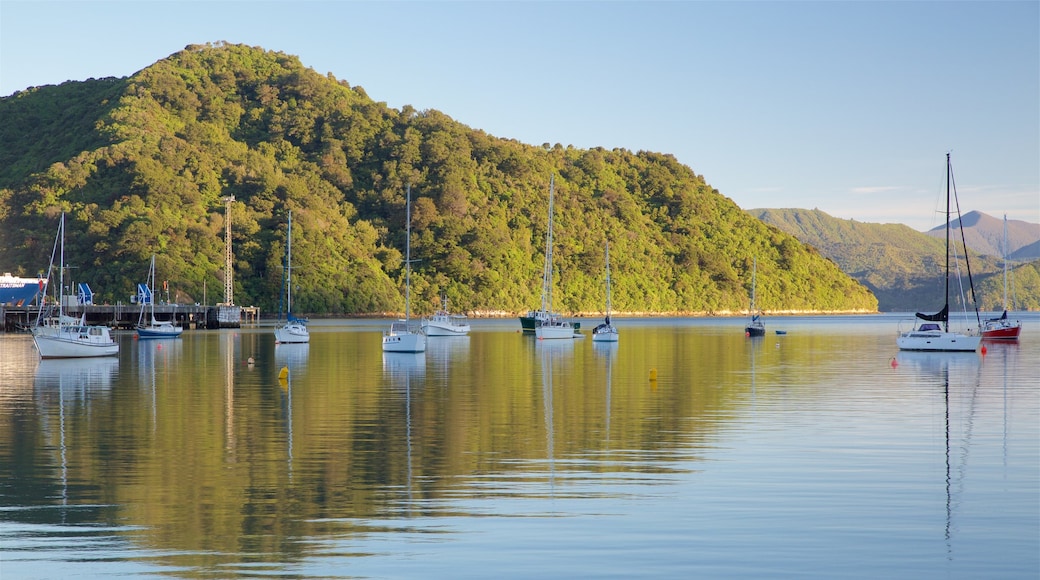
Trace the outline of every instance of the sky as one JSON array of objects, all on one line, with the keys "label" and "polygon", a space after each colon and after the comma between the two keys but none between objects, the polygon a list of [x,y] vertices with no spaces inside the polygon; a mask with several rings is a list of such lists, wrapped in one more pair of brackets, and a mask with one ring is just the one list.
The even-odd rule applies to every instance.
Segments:
[{"label": "sky", "polygon": [[742,208],[818,208],[834,217],[876,223],[902,223],[921,231],[944,224],[946,153],[951,153],[960,208],[1040,224],[1040,1],[1013,2],[922,1],[709,2],[397,1],[82,1],[62,2],[0,0],[0,97],[33,87],[95,78],[128,76],[190,45],[224,41],[295,55],[308,67],[365,89],[369,97],[395,108],[435,109],[470,127],[532,145],[551,144],[670,153]]}]

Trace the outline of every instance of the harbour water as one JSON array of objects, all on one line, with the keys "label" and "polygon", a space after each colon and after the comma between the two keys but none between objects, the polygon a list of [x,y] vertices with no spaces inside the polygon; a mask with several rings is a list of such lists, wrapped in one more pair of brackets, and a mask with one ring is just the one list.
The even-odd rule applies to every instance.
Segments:
[{"label": "harbour water", "polygon": [[140,341],[121,333],[118,358],[40,362],[27,334],[0,334],[0,578],[128,577],[431,578],[631,577],[692,578],[1040,578],[1040,316],[1032,314],[1018,344],[986,343],[986,354],[900,353],[895,346],[898,316],[768,318],[765,338],[745,338],[742,319],[616,319],[621,342],[542,341],[521,334],[516,320],[476,320],[470,337],[430,339],[426,354],[383,354],[379,337],[387,321],[313,321],[310,345],[275,345],[272,327],[188,332],[178,340]]}]

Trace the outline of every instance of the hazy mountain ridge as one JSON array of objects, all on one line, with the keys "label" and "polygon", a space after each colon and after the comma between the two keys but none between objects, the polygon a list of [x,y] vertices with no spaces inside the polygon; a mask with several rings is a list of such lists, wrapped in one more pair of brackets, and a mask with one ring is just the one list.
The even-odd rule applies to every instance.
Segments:
[{"label": "hazy mountain ridge", "polygon": [[[819,210],[791,209],[747,209],[750,214],[816,248],[844,271],[868,287],[878,298],[880,311],[905,311],[926,310],[933,304],[942,305],[942,280],[945,264],[945,236],[935,237],[900,224],[876,224],[835,218]],[[981,308],[985,310],[999,310],[1002,306],[1003,287],[1002,262],[999,257],[982,255],[972,248],[969,257]],[[1040,309],[1040,261],[1014,264],[1011,277],[1016,304],[1019,308]],[[1003,221],[974,211],[972,221],[965,220],[965,238],[973,230],[977,239],[986,239],[995,223],[1003,240]],[[1023,238],[1034,224],[1018,221],[1015,225],[1019,250],[1029,247]],[[962,257],[960,261],[961,272],[967,271]],[[1012,224],[1009,220],[1009,241]]]},{"label": "hazy mountain ridge", "polygon": [[[960,240],[960,230],[963,225],[964,240],[968,247],[983,255],[998,257],[1003,256],[1004,232],[1004,220],[993,216],[977,211],[971,211],[963,215],[961,219],[951,220],[951,235]],[[1019,220],[1007,220],[1007,239],[1008,255],[1010,259],[1022,261],[1040,259],[1040,225]],[[938,226],[925,233],[930,236],[945,239],[945,226]]]},{"label": "hazy mountain ridge", "polygon": [[126,78],[85,81],[26,90],[0,100],[0,242],[2,270],[33,273],[47,265],[59,212],[68,213],[67,251],[77,280],[88,280],[105,301],[125,300],[145,275],[151,254],[158,254],[156,269],[176,293],[200,300],[204,291],[223,287],[225,196],[234,196],[231,212],[236,302],[274,311],[279,303],[287,211],[293,210],[294,305],[300,313],[345,314],[404,311],[403,262],[406,186],[412,191],[412,312],[431,312],[442,296],[464,311],[522,311],[539,305],[549,177],[556,175],[555,256],[557,309],[568,312],[599,312],[604,306],[603,249],[610,242],[614,310],[624,312],[736,312],[747,308],[752,263],[758,261],[758,305],[770,311],[874,311],[877,303],[869,291],[811,248],[749,216],[673,156],[654,152],[529,145],[485,134],[434,110],[393,109],[368,97],[363,89],[304,67],[296,57],[252,47],[218,43],[191,46]]}]

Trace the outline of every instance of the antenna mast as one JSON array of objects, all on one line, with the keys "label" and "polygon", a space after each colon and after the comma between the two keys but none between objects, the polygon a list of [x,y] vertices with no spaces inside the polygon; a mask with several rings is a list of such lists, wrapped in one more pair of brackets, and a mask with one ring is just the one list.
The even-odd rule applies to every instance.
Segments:
[{"label": "antenna mast", "polygon": [[233,305],[233,270],[231,230],[231,205],[235,200],[235,196],[227,196],[222,199],[225,203],[225,241],[226,245],[225,252],[224,300],[224,303],[229,306]]}]

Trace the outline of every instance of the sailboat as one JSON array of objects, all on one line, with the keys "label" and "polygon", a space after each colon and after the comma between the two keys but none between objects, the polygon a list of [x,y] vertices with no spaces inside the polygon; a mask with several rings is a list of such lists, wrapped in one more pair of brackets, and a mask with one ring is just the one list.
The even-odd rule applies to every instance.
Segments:
[{"label": "sailboat", "polygon": [[[174,324],[173,321],[157,321],[154,314],[155,290],[155,255],[153,254],[151,261],[147,283],[138,285],[138,300],[142,304],[136,329],[138,339],[167,338],[177,338],[181,336],[183,328]],[[149,313],[149,320],[146,324],[145,319],[146,307]]]},{"label": "sailboat", "polygon": [[575,328],[568,322],[561,319],[560,315],[552,312],[552,304],[553,284],[552,280],[553,268],[553,229],[554,219],[553,215],[554,199],[554,175],[551,175],[550,187],[548,217],[542,291],[542,307],[541,312],[543,316],[536,321],[535,334],[539,340],[548,339],[571,339],[575,337]]},{"label": "sailboat", "polygon": [[410,266],[411,262],[410,253],[410,184],[406,194],[406,306],[405,319],[393,322],[389,330],[384,333],[382,339],[382,348],[384,352],[398,352],[413,353],[426,352],[426,336],[420,325],[410,323]]},{"label": "sailboat", "polygon": [[[292,264],[291,244],[292,230],[291,211],[289,211],[288,222],[285,276],[284,280],[286,293],[285,298],[287,322],[275,330],[275,338],[277,343],[309,343],[309,332],[306,326],[306,321],[295,317],[292,313],[292,280],[291,276]],[[281,318],[281,308],[279,314],[279,322]]]},{"label": "sailboat", "polygon": [[[951,196],[956,194],[952,192],[952,166],[949,153],[947,153],[946,194],[946,255],[945,278],[945,303],[943,308],[935,314],[916,313],[916,319],[923,321],[914,329],[901,333],[897,339],[897,345],[901,350],[926,351],[975,352],[981,341],[981,335],[949,331],[950,244],[951,216]],[[974,298],[974,292],[969,265],[968,269],[969,283]]]},{"label": "sailboat", "polygon": [[1008,265],[1007,218],[1005,213],[1004,220],[1003,263],[1004,268],[1003,277],[1004,290],[1003,301],[1003,313],[1000,317],[987,320],[983,326],[982,338],[990,340],[1018,340],[1021,330],[1021,322],[1017,320],[1013,321],[1009,320],[1008,315]]},{"label": "sailboat", "polygon": [[618,342],[619,336],[617,328],[613,326],[610,319],[611,307],[611,283],[609,259],[609,242],[606,243],[606,312],[605,321],[593,329],[592,334],[592,338],[593,342]]},{"label": "sailboat", "polygon": [[[523,333],[528,334],[536,334],[536,329],[544,321],[554,318],[559,318],[559,314],[551,312],[546,308],[545,282],[547,274],[545,268],[547,263],[543,262],[543,278],[542,299],[541,308],[538,310],[531,310],[524,316],[520,316],[520,320]],[[552,213],[554,178],[552,174],[550,184],[550,197],[549,222],[551,226],[552,221]],[[549,252],[549,247],[551,235],[551,227],[546,233],[547,239],[547,244],[546,251]],[[551,266],[550,262],[547,266]]]},{"label": "sailboat", "polygon": [[765,332],[764,324],[761,319],[762,312],[756,309],[757,262],[757,256],[753,262],[753,269],[752,284],[749,315],[750,319],[748,323],[745,327],[745,335],[751,337],[759,337],[764,336]]},{"label": "sailboat", "polygon": [[[36,323],[33,329],[33,339],[42,359],[59,358],[77,358],[113,356],[118,354],[119,346],[113,339],[108,327],[85,324],[85,313],[79,320],[68,317],[64,314],[64,296],[59,296],[57,308],[58,316],[54,324],[46,324],[47,319],[44,315],[44,306],[46,301],[41,299]],[[51,263],[48,269],[47,280],[51,280],[55,251],[60,247],[59,272],[59,290],[64,287],[64,260],[65,216],[63,212],[60,220],[54,250],[52,250]]]}]

